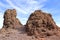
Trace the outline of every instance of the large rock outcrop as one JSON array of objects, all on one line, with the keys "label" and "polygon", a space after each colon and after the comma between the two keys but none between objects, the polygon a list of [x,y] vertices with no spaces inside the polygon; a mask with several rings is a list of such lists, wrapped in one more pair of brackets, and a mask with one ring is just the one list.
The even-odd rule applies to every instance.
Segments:
[{"label": "large rock outcrop", "polygon": [[31,14],[25,26],[26,26],[26,31],[28,35],[34,35],[36,37],[41,37],[41,38],[49,36],[56,35],[57,33],[58,28],[56,24],[53,19],[51,14],[42,12],[41,10],[36,10],[35,12]]},{"label": "large rock outcrop", "polygon": [[[16,10],[14,9],[10,10],[12,9],[9,9],[5,11],[4,16],[4,20],[3,27],[4,28],[0,29],[0,40],[60,40],[60,27],[57,26],[53,19],[51,14],[40,11],[42,10],[37,10],[33,13],[31,14],[25,26],[23,26],[19,21],[17,17],[16,19],[17,13],[16,15]],[[16,30],[16,28],[17,28],[17,29]],[[28,34],[28,35],[27,36],[27,34]],[[29,35],[31,36],[28,36]]]},{"label": "large rock outcrop", "polygon": [[3,28],[18,28],[22,26],[22,25],[18,19],[17,17],[16,19],[17,13],[16,15],[16,10],[14,8],[13,10],[9,9],[5,11],[4,15],[4,19]]}]

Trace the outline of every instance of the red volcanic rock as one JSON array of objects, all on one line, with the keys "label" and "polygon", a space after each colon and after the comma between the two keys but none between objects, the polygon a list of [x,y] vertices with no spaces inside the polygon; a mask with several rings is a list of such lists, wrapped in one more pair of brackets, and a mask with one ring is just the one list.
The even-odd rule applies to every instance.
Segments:
[{"label": "red volcanic rock", "polygon": [[40,10],[36,10],[35,12],[31,14],[25,26],[26,26],[26,31],[28,35],[34,35],[36,38],[39,37],[43,38],[44,37],[55,35],[57,34],[57,30],[58,28],[56,24],[53,19],[51,14],[43,12]]},{"label": "red volcanic rock", "polygon": [[18,19],[17,17],[16,19],[17,13],[16,15],[16,10],[15,9],[11,10],[9,9],[5,11],[4,18],[3,28],[18,28],[22,26]]}]

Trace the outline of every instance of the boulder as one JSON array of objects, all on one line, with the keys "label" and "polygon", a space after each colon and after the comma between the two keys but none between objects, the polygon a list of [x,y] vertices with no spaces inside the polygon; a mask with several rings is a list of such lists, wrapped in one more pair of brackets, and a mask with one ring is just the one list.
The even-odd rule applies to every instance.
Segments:
[{"label": "boulder", "polygon": [[25,26],[26,26],[26,30],[27,34],[31,36],[34,35],[36,38],[39,37],[43,38],[47,36],[51,36],[55,34],[57,34],[58,27],[54,21],[51,14],[47,13],[44,12],[40,10],[37,10],[31,14]]},{"label": "boulder", "polygon": [[11,9],[13,10],[9,9],[5,11],[4,16],[3,28],[18,28],[22,26],[22,25],[19,20],[20,19],[16,18],[17,14],[15,9]]}]

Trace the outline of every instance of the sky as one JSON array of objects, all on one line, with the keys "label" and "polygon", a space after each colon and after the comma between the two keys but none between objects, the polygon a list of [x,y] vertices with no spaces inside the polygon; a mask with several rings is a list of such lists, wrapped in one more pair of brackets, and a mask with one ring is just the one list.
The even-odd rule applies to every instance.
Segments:
[{"label": "sky", "polygon": [[41,10],[48,13],[52,14],[52,16],[54,20],[56,23],[56,25],[60,26],[60,0],[0,0],[0,28],[2,28],[3,24],[3,19],[4,21],[3,17],[4,13],[7,9],[16,9],[17,13],[17,19],[18,17],[20,21],[23,25],[26,24],[26,23],[28,19],[30,14],[36,10]]}]

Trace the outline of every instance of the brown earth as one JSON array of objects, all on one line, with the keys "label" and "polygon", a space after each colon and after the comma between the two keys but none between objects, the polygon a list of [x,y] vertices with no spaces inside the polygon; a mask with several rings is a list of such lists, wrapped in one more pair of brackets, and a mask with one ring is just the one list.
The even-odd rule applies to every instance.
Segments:
[{"label": "brown earth", "polygon": [[42,10],[37,10],[31,14],[25,26],[22,25],[18,19],[17,17],[16,19],[17,13],[16,15],[16,10],[14,8],[13,10],[9,9],[5,11],[4,16],[4,20],[3,27],[4,28],[0,29],[0,40],[60,40],[60,29],[56,24],[53,19],[51,14],[40,11]]}]

